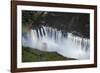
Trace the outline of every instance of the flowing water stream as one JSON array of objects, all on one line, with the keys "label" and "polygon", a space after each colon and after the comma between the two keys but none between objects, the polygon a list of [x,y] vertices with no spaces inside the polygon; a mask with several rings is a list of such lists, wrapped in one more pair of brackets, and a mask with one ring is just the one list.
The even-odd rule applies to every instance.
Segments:
[{"label": "flowing water stream", "polygon": [[44,26],[40,27],[42,28],[36,29],[31,29],[30,32],[23,32],[22,35],[22,42],[23,46],[33,48],[38,49],[42,51],[52,52],[56,52],[65,57],[73,58],[78,59],[89,59],[90,57],[90,41],[89,39],[80,37],[72,34],[73,33],[67,32],[66,31],[66,36],[64,36],[62,31],[60,30],[58,30],[55,28]]}]

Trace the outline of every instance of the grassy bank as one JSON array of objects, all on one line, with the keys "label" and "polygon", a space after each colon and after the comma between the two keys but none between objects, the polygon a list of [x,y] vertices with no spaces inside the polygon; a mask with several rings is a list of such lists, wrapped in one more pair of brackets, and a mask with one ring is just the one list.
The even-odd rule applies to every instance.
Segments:
[{"label": "grassy bank", "polygon": [[26,47],[22,47],[22,62],[33,62],[46,61],[54,61],[67,60],[75,60],[71,58],[69,58],[63,57],[63,56],[55,52],[46,52],[35,49],[33,49]]}]

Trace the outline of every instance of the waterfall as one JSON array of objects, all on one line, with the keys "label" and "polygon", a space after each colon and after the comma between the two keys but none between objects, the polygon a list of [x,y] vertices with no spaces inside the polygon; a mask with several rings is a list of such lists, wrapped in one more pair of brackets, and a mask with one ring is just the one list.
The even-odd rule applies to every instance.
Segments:
[{"label": "waterfall", "polygon": [[31,28],[30,33],[23,33],[22,36],[22,42],[23,46],[30,47],[34,49],[34,48],[37,49],[41,50],[41,51],[56,52],[65,57],[73,58],[78,59],[89,59],[90,57],[90,43],[89,39],[80,37],[72,34],[73,33],[68,32],[67,31],[65,36],[61,30],[58,30],[55,28],[45,26],[41,26],[43,27],[36,29],[32,29]]}]

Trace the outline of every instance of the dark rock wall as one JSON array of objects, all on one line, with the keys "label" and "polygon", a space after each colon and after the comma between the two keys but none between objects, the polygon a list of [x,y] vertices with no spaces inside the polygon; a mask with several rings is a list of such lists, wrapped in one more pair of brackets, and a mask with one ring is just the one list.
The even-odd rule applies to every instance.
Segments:
[{"label": "dark rock wall", "polygon": [[[45,12],[37,11],[33,11],[33,14],[32,11],[26,11],[22,11],[24,17],[22,19],[24,22],[26,18],[26,20],[27,20],[31,19],[29,20],[33,23],[32,24],[31,28],[33,29],[37,29],[41,28],[42,25],[47,26],[49,26],[53,28],[57,28],[58,30],[62,30],[63,33],[70,32],[71,32],[76,35],[83,37],[89,38],[90,33],[89,35],[90,30],[89,32],[90,28],[89,29],[90,25],[90,21],[89,23],[90,17],[89,19],[89,14],[83,13],[71,13],[57,12]],[[24,13],[26,12],[26,14]]]}]

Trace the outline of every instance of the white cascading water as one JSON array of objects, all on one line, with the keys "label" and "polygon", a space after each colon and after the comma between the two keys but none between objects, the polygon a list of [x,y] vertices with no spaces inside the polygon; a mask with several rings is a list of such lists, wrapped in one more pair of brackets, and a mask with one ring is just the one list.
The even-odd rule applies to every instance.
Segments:
[{"label": "white cascading water", "polygon": [[56,52],[65,57],[73,58],[78,59],[89,59],[90,57],[90,47],[89,43],[90,45],[89,39],[85,38],[82,38],[78,36],[76,36],[71,33],[67,33],[67,34],[66,38],[65,35],[64,37],[61,31],[56,29],[56,28],[49,27],[43,26],[41,28],[37,30],[33,29],[31,29],[30,33],[26,33],[26,35],[24,36],[22,36],[22,42],[23,46],[29,47],[35,49],[33,48],[38,49],[42,51],[55,52]]}]

